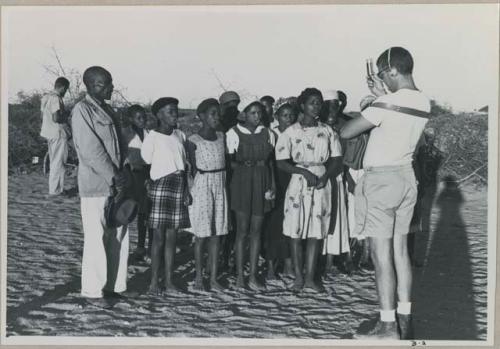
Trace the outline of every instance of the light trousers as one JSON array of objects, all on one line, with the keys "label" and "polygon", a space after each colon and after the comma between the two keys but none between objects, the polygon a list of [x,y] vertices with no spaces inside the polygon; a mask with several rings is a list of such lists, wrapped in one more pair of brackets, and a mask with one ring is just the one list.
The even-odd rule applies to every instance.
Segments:
[{"label": "light trousers", "polygon": [[124,226],[117,228],[109,228],[105,227],[104,212],[106,197],[81,197],[81,211],[83,226],[84,242],[81,277],[81,295],[85,297],[94,298],[99,298],[103,296],[102,290],[118,292],[122,292],[126,290],[127,275],[127,265],[129,249],[129,239],[128,226]]},{"label": "light trousers", "polygon": [[58,137],[60,138],[48,139],[48,150],[50,162],[49,181],[49,195],[56,195],[62,193],[64,188],[65,166],[68,156],[68,142],[66,137]]}]

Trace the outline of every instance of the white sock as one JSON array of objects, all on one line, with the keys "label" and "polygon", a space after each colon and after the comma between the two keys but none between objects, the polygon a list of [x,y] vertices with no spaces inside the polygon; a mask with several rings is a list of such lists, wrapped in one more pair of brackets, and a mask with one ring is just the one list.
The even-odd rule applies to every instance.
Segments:
[{"label": "white sock", "polygon": [[392,310],[380,310],[380,318],[382,322],[394,322],[396,321],[395,316],[395,311],[394,309]]},{"label": "white sock", "polygon": [[398,302],[397,305],[397,313],[399,314],[406,315],[410,315],[411,313],[411,302]]}]

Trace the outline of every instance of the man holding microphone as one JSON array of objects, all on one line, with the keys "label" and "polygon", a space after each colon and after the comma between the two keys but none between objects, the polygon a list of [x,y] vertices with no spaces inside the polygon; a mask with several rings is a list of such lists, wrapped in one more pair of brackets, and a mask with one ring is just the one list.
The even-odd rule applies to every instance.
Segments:
[{"label": "man holding microphone", "polygon": [[345,124],[340,133],[342,138],[349,139],[371,130],[363,161],[364,175],[356,185],[355,192],[356,207],[356,217],[364,217],[364,220],[356,220],[356,232],[362,232],[369,239],[372,259],[374,263],[377,289],[380,306],[380,318],[375,327],[367,333],[357,335],[359,339],[411,339],[411,299],[412,273],[407,244],[407,236],[417,197],[417,184],[412,166],[412,157],[419,138],[428,120],[430,109],[430,101],[415,85],[412,74],[413,70],[413,58],[407,50],[401,47],[391,47],[383,52],[377,59],[378,74],[368,77],[368,85],[374,96],[365,97],[361,102],[362,116],[351,120]]}]

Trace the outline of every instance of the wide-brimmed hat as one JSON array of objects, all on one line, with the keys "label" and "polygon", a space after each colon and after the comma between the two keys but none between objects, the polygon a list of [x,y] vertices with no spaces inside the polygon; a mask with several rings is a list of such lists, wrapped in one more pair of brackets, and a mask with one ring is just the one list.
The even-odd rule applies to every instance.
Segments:
[{"label": "wide-brimmed hat", "polygon": [[109,197],[105,207],[105,218],[107,227],[114,228],[129,224],[134,220],[138,212],[138,203],[133,199],[129,197],[121,196],[115,197]]}]

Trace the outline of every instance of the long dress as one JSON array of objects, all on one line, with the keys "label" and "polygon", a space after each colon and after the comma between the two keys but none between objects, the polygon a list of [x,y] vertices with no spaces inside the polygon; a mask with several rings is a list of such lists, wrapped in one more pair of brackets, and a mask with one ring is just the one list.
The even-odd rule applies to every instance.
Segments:
[{"label": "long dress", "polygon": [[[323,188],[319,189],[308,187],[306,179],[301,174],[293,174],[287,189],[284,208],[283,234],[292,238],[299,238],[304,239],[309,238],[324,239],[329,229],[331,210],[331,185],[329,181]],[[276,144],[276,160],[283,160],[292,159],[298,167],[305,168],[320,178],[326,171],[325,164],[330,157],[342,156],[338,142],[335,142],[333,131],[329,126],[320,122],[315,127],[303,127],[298,121],[284,131]]]},{"label": "long dress", "polygon": [[189,208],[190,219],[192,226],[192,231],[195,236],[202,238],[213,236],[227,235],[228,229],[228,204],[226,191],[225,154],[225,147],[224,134],[221,132],[217,132],[217,139],[213,141],[206,140],[197,133],[189,137],[189,141],[196,146],[195,155],[197,172],[195,176],[191,192],[193,200],[192,204]]}]

